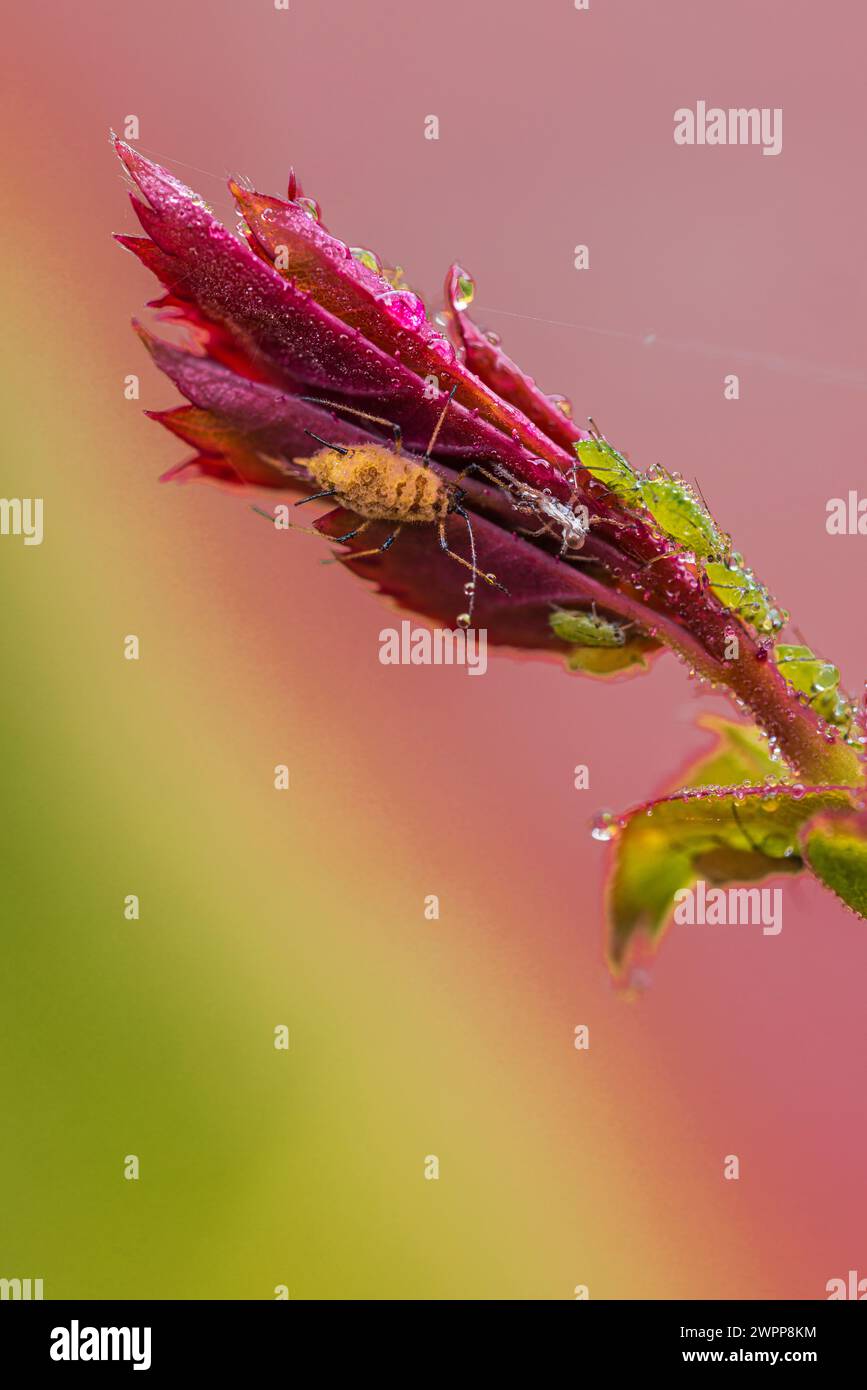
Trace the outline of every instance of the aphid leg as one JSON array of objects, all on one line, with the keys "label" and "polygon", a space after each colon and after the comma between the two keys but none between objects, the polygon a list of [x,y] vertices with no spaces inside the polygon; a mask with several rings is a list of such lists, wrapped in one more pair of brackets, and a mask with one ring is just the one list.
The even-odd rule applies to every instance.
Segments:
[{"label": "aphid leg", "polygon": [[[316,537],[321,540],[342,543],[352,539],[366,529],[372,523],[369,519],[364,521],[356,528],[341,536],[332,537],[313,528],[300,526],[294,523],[284,522],[280,529],[292,529]],[[274,515],[254,505],[251,510],[273,523],[275,519]],[[322,563],[331,563],[331,561],[325,561]]]},{"label": "aphid leg", "polygon": [[678,553],[675,549],[656,556],[655,556],[641,566],[639,572],[643,571],[652,565],[660,561],[672,558],[676,558]]},{"label": "aphid leg", "polygon": [[294,504],[297,507],[303,505],[312,501],[337,495],[337,489],[327,489],[307,496],[301,499]]},{"label": "aphid leg", "polygon": [[[327,539],[329,538],[313,528],[300,526],[296,524],[285,522],[280,529],[293,529],[306,534],[322,539]],[[251,510],[255,513],[261,516],[273,524],[275,520],[274,514],[256,506],[252,506]]]},{"label": "aphid leg", "polygon": [[451,389],[441,413],[437,421],[430,439],[422,459],[423,463],[427,464],[437,438],[444,422],[448,408],[457,390],[457,383]]},{"label": "aphid leg", "polygon": [[325,447],[333,450],[341,455],[345,455],[349,453],[348,449],[329,442],[323,439],[313,431],[305,429],[304,433]]},{"label": "aphid leg", "polygon": [[389,549],[401,531],[402,526],[398,526],[392,534],[379,546],[358,552],[352,552],[346,555],[335,557],[331,560],[322,563],[351,562],[363,558],[383,553]]},{"label": "aphid leg", "polygon": [[[457,490],[461,482],[472,472],[477,472],[480,476],[493,483],[498,487],[502,489],[503,485],[503,479],[498,477],[483,466],[483,465],[476,463],[472,463],[468,465],[456,476],[452,485]],[[508,475],[507,475],[509,483],[515,481]]]},{"label": "aphid leg", "polygon": [[470,546],[471,558],[471,566],[474,578],[471,584],[467,586],[468,592],[468,603],[466,615],[459,617],[459,623],[467,627],[471,626],[475,600],[475,575],[477,571],[474,535],[468,514],[458,502],[453,509],[464,518],[467,528]]},{"label": "aphid leg", "polygon": [[371,519],[367,519],[354,529],[342,535],[329,538],[337,543],[343,543],[355,538],[359,534],[366,530],[371,523]]},{"label": "aphid leg", "polygon": [[343,404],[319,398],[303,396],[298,398],[306,402],[327,407],[336,411],[341,411],[369,421],[386,426],[393,431],[395,452],[399,452],[402,447],[402,434],[400,425],[383,417]]},{"label": "aphid leg", "polygon": [[[445,531],[445,522],[441,518],[438,523],[438,529],[439,543],[443,551],[460,564],[471,571],[474,577],[480,577],[494,587],[499,589],[504,593],[508,593],[504,586],[478,569],[473,559],[473,564],[450,549]],[[456,507],[453,511],[465,519],[470,536],[472,553],[475,558],[475,548],[472,530],[468,515],[462,507]]]},{"label": "aphid leg", "polygon": [[[465,494],[459,484],[473,472],[508,494],[510,490],[519,489],[521,485],[504,469],[497,467],[497,474],[479,463],[473,462],[463,468],[450,485],[453,496],[460,502]],[[547,522],[543,522],[538,531],[531,531],[526,528],[517,528],[514,534],[519,534],[536,536],[547,532],[554,534]],[[513,497],[510,501],[517,506],[517,500]]]},{"label": "aphid leg", "polygon": [[578,482],[577,473],[579,459],[575,459],[572,463],[568,472],[572,486],[572,499],[570,499],[570,503],[577,497],[582,495],[580,486]]}]

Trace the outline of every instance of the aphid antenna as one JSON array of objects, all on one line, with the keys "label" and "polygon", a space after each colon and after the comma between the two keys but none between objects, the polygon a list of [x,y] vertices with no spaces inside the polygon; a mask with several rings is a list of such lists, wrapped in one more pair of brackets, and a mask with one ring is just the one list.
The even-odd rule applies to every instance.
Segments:
[{"label": "aphid antenna", "polygon": [[443,424],[449,407],[457,391],[458,387],[456,382],[451,389],[442,410],[436,423],[432,434],[421,461],[428,466],[430,461],[430,456]]},{"label": "aphid antenna", "polygon": [[394,448],[396,452],[402,450],[402,432],[399,424],[382,417],[342,403],[324,399],[305,396],[300,396],[299,399],[305,402],[325,407],[335,411],[341,411],[365,420],[385,426],[392,431],[394,440]]}]

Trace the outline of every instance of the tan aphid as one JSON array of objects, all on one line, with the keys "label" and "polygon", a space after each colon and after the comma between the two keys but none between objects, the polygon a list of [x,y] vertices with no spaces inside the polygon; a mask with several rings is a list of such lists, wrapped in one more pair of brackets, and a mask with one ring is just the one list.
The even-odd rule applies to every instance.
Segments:
[{"label": "tan aphid", "polygon": [[338,453],[332,448],[323,449],[312,457],[298,462],[304,466],[323,490],[334,493],[342,506],[370,520],[383,520],[406,524],[433,524],[445,518],[451,508],[451,492],[445,481],[430,468],[410,457],[395,452],[383,445],[363,444]]},{"label": "tan aphid", "polygon": [[[329,538],[339,543],[350,541],[377,520],[394,523],[395,528],[381,545],[352,553],[345,558],[352,561],[387,551],[405,525],[435,525],[441,550],[473,574],[472,581],[465,586],[469,610],[456,618],[462,628],[471,624],[477,578],[506,592],[493,574],[483,574],[477,567],[473,531],[469,515],[462,504],[466,493],[459,485],[471,468],[467,468],[453,481],[445,480],[430,465],[430,456],[456,388],[452,388],[422,459],[403,454],[400,427],[392,422],[353,407],[308,396],[300,399],[386,426],[394,431],[393,445],[369,443],[349,447],[330,443],[307,431],[323,448],[311,457],[293,461],[317,482],[320,490],[301,500],[296,506],[322,498],[333,498],[340,506],[364,518],[360,525],[345,535]],[[471,559],[465,559],[450,548],[446,534],[446,518],[453,513],[463,518],[467,527]]]}]

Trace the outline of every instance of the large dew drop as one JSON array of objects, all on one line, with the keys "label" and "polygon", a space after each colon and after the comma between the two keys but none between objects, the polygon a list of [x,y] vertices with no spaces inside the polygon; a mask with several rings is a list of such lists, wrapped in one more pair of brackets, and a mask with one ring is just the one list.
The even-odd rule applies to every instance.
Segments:
[{"label": "large dew drop", "polygon": [[475,285],[473,279],[459,265],[454,272],[451,283],[451,300],[454,309],[459,312],[465,311],[472,302],[475,292]]},{"label": "large dew drop", "polygon": [[566,418],[571,420],[573,415],[573,409],[571,401],[564,395],[556,393],[552,393],[548,395],[548,399],[555,408]]},{"label": "large dew drop", "polygon": [[411,291],[403,290],[392,290],[382,294],[379,298],[392,317],[405,329],[412,331],[417,331],[424,322],[426,317],[425,308],[420,298]]},{"label": "large dew drop", "polygon": [[382,265],[379,259],[374,252],[362,247],[350,247],[349,250],[352,257],[368,269],[377,274],[380,274],[382,270]]}]

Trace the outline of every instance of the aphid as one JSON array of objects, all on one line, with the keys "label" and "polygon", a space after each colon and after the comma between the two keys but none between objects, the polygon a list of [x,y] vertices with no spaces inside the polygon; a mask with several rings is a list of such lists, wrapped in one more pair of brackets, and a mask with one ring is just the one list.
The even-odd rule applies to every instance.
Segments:
[{"label": "aphid", "polygon": [[605,483],[609,490],[629,507],[646,510],[664,534],[702,559],[713,559],[727,555],[731,547],[730,539],[718,530],[707,508],[688,485],[659,466],[651,475],[638,475],[627,461],[601,434],[594,421],[590,417],[591,439],[574,445],[579,461],[593,477]]},{"label": "aphid", "polygon": [[[728,608],[763,633],[775,633],[784,626],[787,616],[774,602],[766,589],[744,565],[741,557],[733,553],[731,538],[717,527],[699,489],[697,495],[687,483],[658,466],[651,475],[640,476],[600,433],[594,421],[590,419],[592,438],[575,445],[580,463],[630,509],[646,511],[665,536],[701,561],[711,592]],[[662,554],[647,562],[651,565],[668,556]]]},{"label": "aphid", "polygon": [[660,467],[650,476],[642,476],[636,473],[627,461],[601,434],[591,418],[592,439],[574,445],[580,463],[595,478],[600,481],[621,501],[634,510],[642,509],[648,512],[664,535],[702,559],[711,560],[725,558],[731,551],[731,541],[717,527],[704,503],[682,479],[673,476]]},{"label": "aphid", "polygon": [[853,717],[852,706],[839,691],[840,673],[838,668],[816,656],[806,645],[779,644],[773,652],[779,670],[796,691],[808,697],[811,706],[826,722],[839,726],[850,725]]},{"label": "aphid", "polygon": [[569,501],[562,501],[554,497],[550,491],[537,489],[508,477],[507,483],[515,498],[518,510],[533,514],[541,523],[536,530],[522,530],[523,534],[533,537],[548,533],[560,539],[559,557],[570,559],[576,558],[574,552],[583,548],[591,524],[597,518],[591,518],[587,506],[577,500],[580,495],[575,479]]},{"label": "aphid", "polygon": [[716,562],[726,559],[731,551],[731,539],[719,530],[705,505],[682,479],[674,477],[661,468],[654,475],[643,479],[641,483],[642,500],[663,533],[702,560]]},{"label": "aphid", "polygon": [[711,592],[728,608],[749,623],[758,631],[769,634],[779,631],[787,620],[787,614],[774,603],[766,589],[743,564],[742,557],[733,553],[725,564],[717,561],[708,561],[704,567]]},{"label": "aphid", "polygon": [[594,602],[590,611],[567,609],[555,606],[548,619],[554,635],[562,640],[578,646],[617,648],[625,645],[627,632],[634,624],[622,624],[599,617]]},{"label": "aphid", "polygon": [[518,511],[533,515],[541,524],[534,530],[519,528],[519,533],[533,538],[547,533],[560,541],[559,558],[576,559],[574,552],[582,549],[592,524],[596,521],[585,504],[579,500],[582,495],[577,480],[576,465],[572,465],[570,497],[566,502],[554,497],[550,490],[536,488],[516,478],[499,464],[492,465],[494,471],[477,464],[471,464],[460,474],[461,478],[474,471],[510,494]]},{"label": "aphid", "polygon": [[629,507],[635,508],[643,505],[641,480],[623,456],[603,438],[591,419],[593,438],[574,444],[579,463],[596,479],[604,484],[610,492]]},{"label": "aphid", "polygon": [[[378,546],[336,558],[351,561],[388,551],[405,525],[435,525],[441,550],[472,573],[473,578],[463,589],[468,599],[467,611],[459,615],[456,623],[465,628],[471,625],[477,578],[507,593],[494,574],[486,574],[477,568],[474,535],[469,515],[462,504],[467,492],[459,486],[468,468],[453,481],[444,479],[431,467],[430,456],[456,388],[453,388],[439,417],[424,455],[419,458],[402,453],[402,435],[399,425],[354,407],[306,396],[304,401],[344,412],[370,422],[387,426],[394,432],[392,445],[369,443],[348,447],[331,444],[309,431],[305,432],[325,447],[309,458],[297,461],[319,486],[319,490],[297,502],[296,506],[324,498],[334,498],[338,504],[364,518],[361,524],[343,535],[327,539],[343,543],[353,539],[378,520],[396,523],[393,532]],[[446,519],[453,513],[463,518],[467,527],[471,560],[465,559],[450,548],[446,534]],[[289,528],[306,531],[321,538],[321,533],[287,523]]]}]

